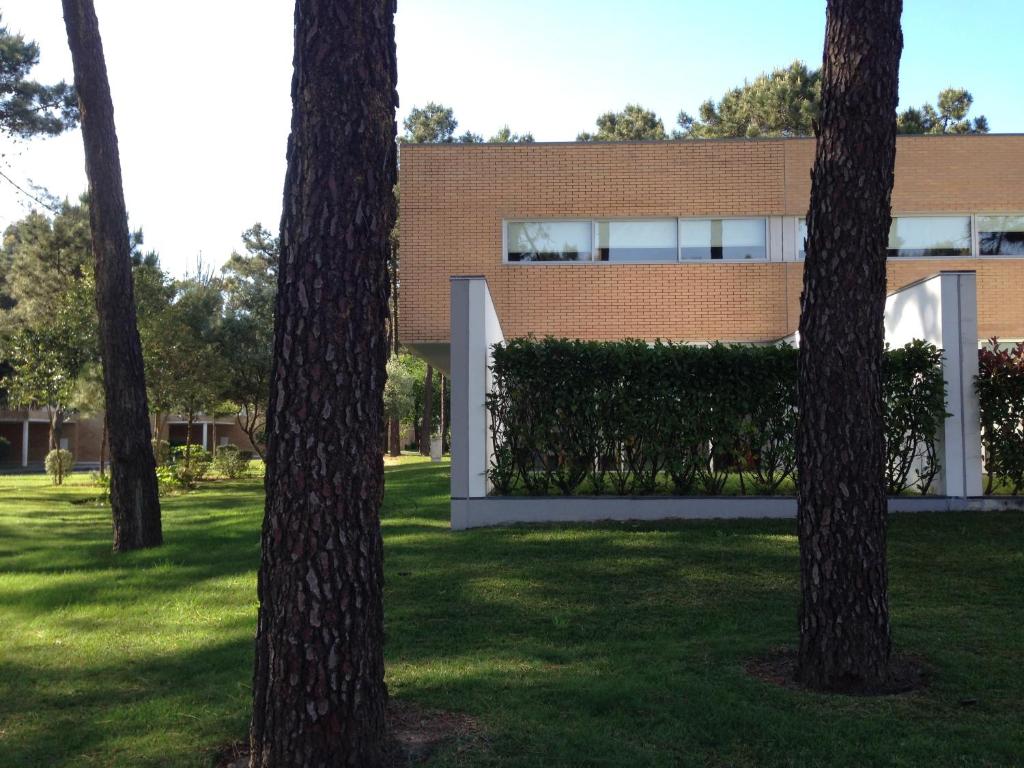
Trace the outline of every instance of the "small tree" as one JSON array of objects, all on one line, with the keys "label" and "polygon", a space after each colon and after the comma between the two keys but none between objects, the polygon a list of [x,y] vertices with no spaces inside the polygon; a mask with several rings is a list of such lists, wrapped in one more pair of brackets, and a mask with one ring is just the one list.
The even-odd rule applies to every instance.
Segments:
[{"label": "small tree", "polygon": [[654,112],[636,104],[627,104],[621,112],[607,112],[599,116],[596,121],[598,131],[594,133],[583,132],[577,135],[577,141],[619,141],[662,140],[668,138],[662,121]]},{"label": "small tree", "polygon": [[[415,414],[415,394],[414,390],[415,378],[408,364],[409,355],[392,355],[388,360],[386,372],[387,378],[384,390],[384,404],[386,417],[395,425],[411,421]],[[400,452],[399,438],[392,432],[390,443],[390,456],[398,456]]]}]

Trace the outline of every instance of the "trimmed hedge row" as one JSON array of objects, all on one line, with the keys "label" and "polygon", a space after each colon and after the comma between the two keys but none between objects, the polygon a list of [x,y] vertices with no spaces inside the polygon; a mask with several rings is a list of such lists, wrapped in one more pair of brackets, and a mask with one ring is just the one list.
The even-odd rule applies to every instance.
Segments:
[{"label": "trimmed hedge row", "polygon": [[[636,341],[590,342],[548,338],[511,340],[494,348],[494,385],[488,399],[495,456],[489,471],[496,493],[645,495],[667,491],[678,494],[719,494],[734,477],[741,493],[775,494],[795,473],[797,349],[787,346],[714,345],[709,347]],[[903,348],[887,351],[884,365],[888,454],[887,477],[890,492],[899,493],[913,486],[926,493],[939,470],[934,437],[946,412],[940,350],[917,341]]]},{"label": "trimmed hedge row", "polygon": [[979,351],[979,373],[975,385],[979,396],[985,464],[987,478],[985,492],[992,493],[998,482],[1005,483],[1014,495],[1024,490],[1024,341],[1013,347],[1001,347],[996,339],[991,339],[992,348]]}]

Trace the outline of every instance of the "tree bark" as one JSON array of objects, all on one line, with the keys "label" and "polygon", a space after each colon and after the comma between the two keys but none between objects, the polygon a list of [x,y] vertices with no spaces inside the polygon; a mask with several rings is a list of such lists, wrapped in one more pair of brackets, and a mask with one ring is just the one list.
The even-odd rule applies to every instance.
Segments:
[{"label": "tree bark", "polygon": [[281,252],[267,431],[266,504],[258,585],[259,605],[250,736],[252,768],[355,766],[374,768],[382,762],[386,699],[383,656],[382,549],[379,515],[383,491],[383,462],[380,443],[387,348],[385,327],[388,311],[387,242],[392,220],[391,196],[396,174],[394,0],[300,0],[296,3],[292,117],[281,231]]},{"label": "tree bark", "polygon": [[389,420],[389,441],[390,447],[389,452],[392,457],[396,457],[400,455],[401,449],[401,424],[398,418],[393,418]]},{"label": "tree bark", "polygon": [[429,456],[430,452],[431,425],[432,419],[433,393],[433,371],[432,366],[428,364],[426,370],[424,381],[423,396],[423,413],[419,441],[420,454],[424,456]]},{"label": "tree bark", "polygon": [[813,172],[800,326],[798,457],[798,516],[802,599],[799,616],[798,678],[811,687],[832,690],[869,690],[886,682],[891,651],[886,554],[887,522],[881,372],[884,336],[883,320],[886,285],[886,255],[895,151],[898,69],[902,45],[900,0],[829,0],[822,78],[822,113]]},{"label": "tree bark", "polygon": [[137,328],[127,220],[112,103],[98,24],[92,0],[63,0],[63,8],[81,113],[81,123],[89,185],[92,246],[95,264],[96,298],[103,365],[106,417],[108,422],[111,469],[111,500],[115,551],[124,551],[161,545],[162,535],[159,499],[151,441],[141,345]]}]

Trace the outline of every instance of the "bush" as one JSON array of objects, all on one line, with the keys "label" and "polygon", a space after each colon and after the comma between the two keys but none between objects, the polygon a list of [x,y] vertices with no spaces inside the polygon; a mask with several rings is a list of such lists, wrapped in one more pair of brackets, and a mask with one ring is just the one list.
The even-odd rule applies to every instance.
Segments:
[{"label": "bush", "polygon": [[110,473],[93,472],[90,477],[93,485],[99,489],[98,503],[103,504],[109,504],[110,500],[111,482],[111,477]]},{"label": "bush", "polygon": [[[613,492],[620,495],[639,495],[659,492],[719,494],[734,476],[742,493],[772,494],[795,475],[797,349],[788,346],[714,345],[709,347],[636,341],[591,342],[550,339],[514,339],[493,349],[494,386],[487,398],[495,453],[489,475],[499,495],[522,489],[532,495]],[[895,494],[914,484],[925,493],[939,468],[934,439],[945,413],[940,351],[933,346],[918,342],[887,352],[884,366],[888,451],[887,486]]]},{"label": "bush", "polygon": [[172,456],[171,446],[168,441],[154,438],[152,444],[155,462],[157,466],[162,466],[170,464]]},{"label": "bush", "polygon": [[213,470],[223,477],[230,479],[236,479],[244,475],[247,469],[248,462],[237,446],[229,444],[219,447],[213,459]]},{"label": "bush", "polygon": [[9,460],[13,452],[10,441],[0,435],[0,464],[1,464]]},{"label": "bush", "polygon": [[64,479],[72,470],[74,466],[74,459],[73,455],[70,451],[62,449],[53,449],[46,455],[44,464],[45,470],[52,480],[54,485],[61,485]]},{"label": "bush", "polygon": [[974,382],[979,398],[986,477],[985,493],[992,493],[998,479],[1007,484],[1015,495],[1024,489],[1024,341],[1011,348],[1001,347],[996,339],[991,339],[992,348],[979,350],[979,374]]},{"label": "bush", "polygon": [[160,465],[156,467],[156,474],[158,485],[158,496],[163,497],[170,494],[179,484],[178,478],[173,468],[167,465]]},{"label": "bush", "polygon": [[180,446],[173,449],[172,453],[174,461],[171,467],[177,484],[183,488],[190,489],[195,487],[198,482],[204,478],[211,465],[211,455],[199,445],[191,445],[189,446]]}]

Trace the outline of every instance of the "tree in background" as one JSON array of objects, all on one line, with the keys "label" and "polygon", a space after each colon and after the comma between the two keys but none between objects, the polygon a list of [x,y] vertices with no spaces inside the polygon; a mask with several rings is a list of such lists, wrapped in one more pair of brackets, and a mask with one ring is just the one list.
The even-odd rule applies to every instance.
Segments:
[{"label": "tree in background", "polygon": [[114,523],[114,550],[123,551],[160,545],[162,540],[159,498],[151,440],[142,351],[136,320],[132,273],[132,245],[128,228],[112,103],[97,18],[92,0],[62,0],[81,113],[89,196],[96,303],[99,320],[99,337],[103,368],[108,439],[111,457],[110,499]]},{"label": "tree in background", "polygon": [[592,134],[587,132],[579,133],[576,141],[621,141],[662,140],[668,138],[661,120],[654,112],[636,104],[627,104],[621,112],[607,112],[597,117],[597,132]]},{"label": "tree in background", "polygon": [[394,428],[389,437],[389,452],[391,456],[398,456],[401,450],[400,439],[400,424],[412,422],[415,418],[415,394],[414,390],[415,376],[410,366],[410,355],[392,354],[388,361],[386,370],[387,378],[384,390],[384,400],[385,414]]},{"label": "tree in background", "polygon": [[679,138],[703,138],[781,136],[813,136],[820,109],[820,70],[810,70],[803,62],[795,61],[789,67],[758,75],[753,81],[727,91],[718,103],[709,99],[699,106],[699,116],[696,120],[684,111],[680,112],[677,121],[680,128],[674,135]]},{"label": "tree in background", "polygon": [[0,357],[7,361],[10,370],[1,382],[7,390],[7,401],[15,406],[45,408],[49,423],[49,446],[51,450],[59,448],[64,424],[76,407],[75,395],[79,385],[79,378],[89,364],[97,360],[94,317],[90,311],[92,300],[91,280],[84,279],[69,285],[64,293],[53,298],[53,304],[27,324],[10,334],[0,346]]},{"label": "tree in background", "polygon": [[29,79],[29,74],[38,62],[40,53],[38,45],[34,42],[25,40],[21,34],[12,34],[5,25],[0,24],[0,129],[10,136],[24,138],[40,135],[57,135],[77,124],[79,113],[74,88],[62,81],[49,86]]},{"label": "tree in background", "polygon": [[886,562],[887,510],[882,392],[883,322],[886,287],[886,261],[895,157],[899,62],[903,43],[900,22],[902,0],[828,0],[822,84],[821,125],[813,168],[800,325],[797,450],[801,602],[799,617],[800,640],[797,675],[805,685],[826,690],[876,690],[888,681],[891,647]]},{"label": "tree in background", "polygon": [[418,436],[420,454],[426,456],[430,454],[430,442],[432,431],[434,397],[433,376],[433,366],[427,363],[423,383],[423,401],[422,418]]},{"label": "tree in background", "polygon": [[234,252],[221,270],[224,299],[224,314],[220,330],[220,352],[225,375],[225,387],[221,396],[237,405],[236,420],[262,459],[266,418],[265,409],[269,396],[269,384],[274,328],[274,305],[277,288],[280,242],[272,233],[257,223],[243,233],[244,253]]},{"label": "tree in background", "polygon": [[519,134],[512,132],[509,126],[506,124],[488,139],[488,143],[534,143],[534,136],[530,132]]},{"label": "tree in background", "polygon": [[281,255],[267,429],[266,503],[258,586],[259,601],[250,738],[252,768],[309,768],[331,764],[376,768],[383,763],[386,701],[383,649],[383,551],[379,517],[383,491],[382,437],[388,303],[387,256],[396,179],[396,61],[393,2],[370,0],[296,0],[291,127],[281,229]]},{"label": "tree in background", "polygon": [[[35,210],[8,227],[4,235],[3,258],[0,264],[0,334],[31,326],[45,316],[62,296],[83,280],[91,280],[93,273],[88,198],[84,195],[76,205],[64,200],[52,217]],[[95,303],[90,300],[81,308],[95,323]]]},{"label": "tree in background", "polygon": [[902,134],[970,134],[989,133],[988,119],[983,115],[972,119],[967,116],[973,104],[973,97],[968,90],[960,88],[948,88],[939,92],[937,101],[938,109],[927,103],[920,108],[910,107],[899,114],[897,120],[897,131]]},{"label": "tree in background", "polygon": [[[795,61],[787,67],[760,74],[752,80],[727,91],[717,103],[710,98],[700,105],[697,120],[684,110],[679,113],[673,138],[705,138],[803,136],[815,136],[821,108],[821,69],[809,69],[805,62]],[[896,130],[902,134],[943,133],[985,133],[989,130],[986,118],[982,115],[972,121],[967,115],[973,103],[972,95],[965,89],[947,88],[938,94],[938,110],[927,103],[920,108],[911,107],[899,114]]]}]

